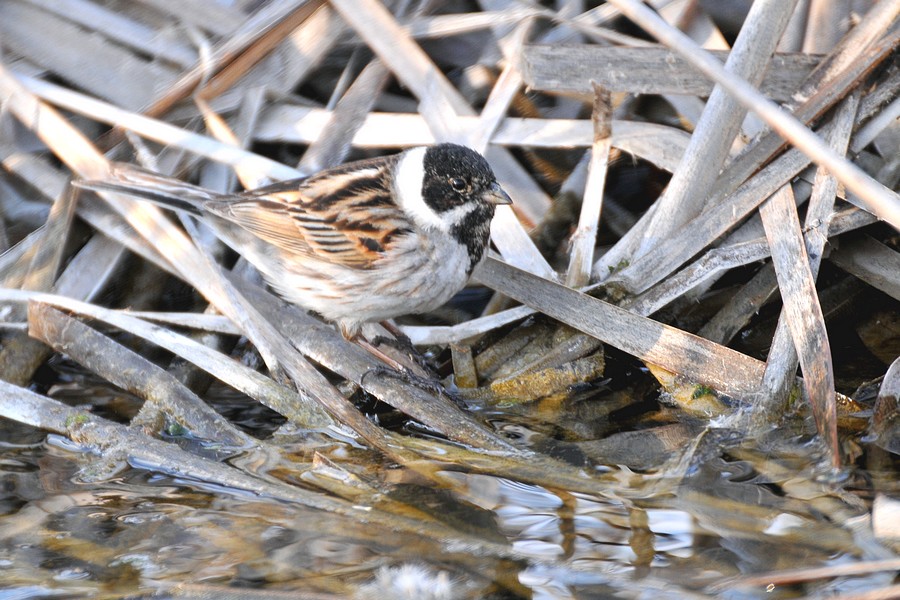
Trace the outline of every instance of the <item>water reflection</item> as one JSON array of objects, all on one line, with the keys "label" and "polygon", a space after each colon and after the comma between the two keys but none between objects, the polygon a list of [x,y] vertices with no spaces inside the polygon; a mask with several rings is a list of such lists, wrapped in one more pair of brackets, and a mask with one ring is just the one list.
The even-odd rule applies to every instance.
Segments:
[{"label": "water reflection", "polygon": [[[344,516],[189,482],[137,468],[97,464],[97,457],[35,430],[0,423],[0,598],[146,597],[151,594],[198,598],[405,598],[510,598],[680,598],[713,593],[732,598],[790,598],[809,593],[845,593],[890,585],[893,572],[821,580],[809,584],[741,585],[730,577],[802,566],[843,565],[892,555],[862,529],[853,531],[842,524],[868,516],[858,497],[815,479],[804,445],[782,440],[784,447],[746,448],[728,432],[709,434],[711,447],[694,451],[677,470],[640,473],[612,464],[585,467],[584,476],[614,483],[595,493],[575,492],[474,473],[436,462],[430,468],[442,485],[416,471],[381,463],[373,453],[352,444],[299,437],[283,445],[295,462],[270,465],[252,452],[228,460],[258,474],[303,486],[312,473],[324,473],[315,461],[333,460],[335,473],[360,478],[357,514]],[[364,517],[383,510],[449,528],[450,537],[419,535]],[[548,445],[549,436],[509,419],[503,427],[515,427],[521,438]],[[889,469],[871,475],[883,489]],[[673,465],[682,459],[680,452],[669,452]],[[571,443],[555,440],[560,449]]]}]

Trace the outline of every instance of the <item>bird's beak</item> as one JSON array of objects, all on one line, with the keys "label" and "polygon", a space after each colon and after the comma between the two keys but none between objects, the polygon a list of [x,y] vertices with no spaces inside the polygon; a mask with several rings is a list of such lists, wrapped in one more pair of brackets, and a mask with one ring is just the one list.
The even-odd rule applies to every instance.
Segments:
[{"label": "bird's beak", "polygon": [[482,197],[485,202],[496,205],[503,204],[512,204],[512,200],[509,196],[501,187],[498,182],[493,182]]}]

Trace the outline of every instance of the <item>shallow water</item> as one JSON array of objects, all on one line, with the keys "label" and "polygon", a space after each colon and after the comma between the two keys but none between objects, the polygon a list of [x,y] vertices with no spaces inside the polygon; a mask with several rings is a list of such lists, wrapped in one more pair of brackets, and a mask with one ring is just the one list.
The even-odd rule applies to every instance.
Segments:
[{"label": "shallow water", "polygon": [[[611,431],[609,412],[589,403],[614,402],[628,391],[599,388],[587,391],[566,414],[580,414],[581,429],[538,406],[484,409],[491,425],[522,443],[587,466],[587,472],[614,484],[598,495],[555,489],[484,475],[464,473],[454,465],[431,464],[444,483],[383,463],[370,453],[335,441],[313,448],[324,458],[331,458],[383,491],[378,506],[359,506],[361,512],[383,508],[446,525],[461,536],[439,540],[348,517],[189,481],[125,465],[117,471],[96,468],[97,457],[54,437],[4,420],[0,426],[0,598],[118,598],[122,597],[259,598],[510,598],[683,597],[788,598],[856,592],[890,586],[896,573],[887,571],[771,586],[756,582],[744,586],[732,577],[805,567],[837,566],[897,556],[873,537],[866,522],[874,490],[897,493],[897,458],[862,443],[860,463],[871,468],[849,472],[835,482],[823,482],[817,446],[805,437],[782,437],[748,445],[729,432],[708,433],[709,445],[681,470],[678,480],[587,460],[576,432],[605,435]],[[268,411],[224,391],[215,392],[221,412],[239,416],[245,429],[269,432],[279,424]],[[298,468],[308,469],[309,444],[300,440],[295,445]],[[304,478],[281,467],[267,474],[296,483]],[[232,456],[230,462],[253,461],[253,456]],[[69,385],[64,394],[71,403],[76,391]]]}]

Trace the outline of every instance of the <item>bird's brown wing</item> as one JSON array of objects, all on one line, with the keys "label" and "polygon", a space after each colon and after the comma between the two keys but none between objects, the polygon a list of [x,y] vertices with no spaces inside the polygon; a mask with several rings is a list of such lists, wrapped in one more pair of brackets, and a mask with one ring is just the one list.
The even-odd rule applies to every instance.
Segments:
[{"label": "bird's brown wing", "polygon": [[392,200],[389,174],[393,161],[381,159],[339,167],[307,179],[284,182],[241,194],[238,200],[209,202],[204,205],[205,209],[249,231],[261,239],[293,254],[358,269],[370,269],[400,236],[411,231],[409,222]]}]

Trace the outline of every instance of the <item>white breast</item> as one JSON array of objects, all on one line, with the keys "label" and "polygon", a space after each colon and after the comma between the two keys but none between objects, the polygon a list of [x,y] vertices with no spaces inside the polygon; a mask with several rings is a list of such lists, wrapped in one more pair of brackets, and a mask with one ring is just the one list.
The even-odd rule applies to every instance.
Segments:
[{"label": "white breast", "polygon": [[415,314],[431,311],[443,305],[466,284],[469,259],[467,249],[450,236],[439,231],[433,231],[433,236],[410,235],[400,243],[393,246],[391,255],[378,262],[374,268],[365,270],[331,266],[323,268],[309,262],[284,266],[276,273],[270,272],[264,273],[270,285],[289,301],[319,313],[328,320],[350,325],[350,329],[360,323],[384,320],[407,314]]}]

